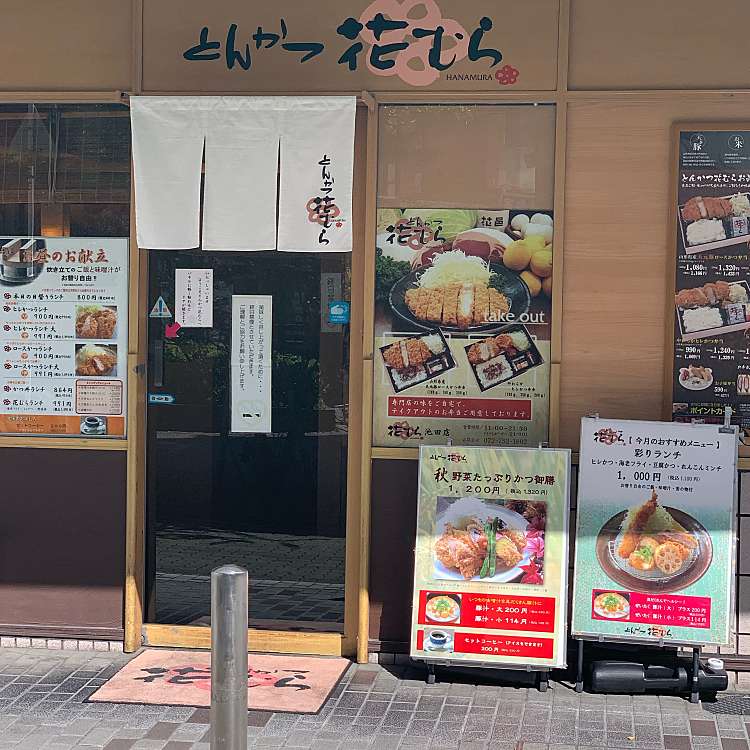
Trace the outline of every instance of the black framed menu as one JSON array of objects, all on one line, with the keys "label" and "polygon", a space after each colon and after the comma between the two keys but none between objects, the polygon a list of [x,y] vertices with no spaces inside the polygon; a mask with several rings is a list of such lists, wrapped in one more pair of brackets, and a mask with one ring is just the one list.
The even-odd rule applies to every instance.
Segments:
[{"label": "black framed menu", "polygon": [[742,440],[741,454],[750,455],[750,123],[684,124],[676,125],[673,136],[674,158],[673,212],[675,245],[674,328],[674,352],[672,374],[672,420],[680,422],[721,423],[727,406],[732,408],[732,423],[740,425]]}]

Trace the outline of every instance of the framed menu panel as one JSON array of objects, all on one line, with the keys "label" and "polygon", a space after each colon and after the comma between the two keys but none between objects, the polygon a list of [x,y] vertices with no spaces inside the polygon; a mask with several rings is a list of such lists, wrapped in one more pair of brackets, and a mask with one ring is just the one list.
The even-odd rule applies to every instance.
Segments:
[{"label": "framed menu panel", "polygon": [[734,532],[736,493],[737,429],[716,426],[583,418],[581,432],[573,603],[573,636],[692,645],[728,644],[733,616]]},{"label": "framed menu panel", "polygon": [[2,368],[0,376],[0,434],[39,435],[96,438],[124,437],[126,432],[128,321],[128,240],[107,238],[0,237],[0,340]]},{"label": "framed menu panel", "polygon": [[674,130],[673,234],[675,245],[675,294],[670,306],[673,311],[674,356],[671,377],[671,419],[678,422],[722,423],[725,407],[732,408],[732,422],[740,427],[741,455],[750,455],[750,124],[679,124]]},{"label": "framed menu panel", "polygon": [[548,440],[553,241],[553,212],[524,209],[456,209],[436,207],[416,209],[379,208],[375,282],[375,358],[373,444],[379,447],[416,447],[421,444],[449,443],[470,446],[535,446]]},{"label": "framed menu panel", "polygon": [[410,654],[413,658],[439,662],[549,668],[565,666],[570,451],[561,449],[515,449],[421,446],[420,451],[418,512]]}]

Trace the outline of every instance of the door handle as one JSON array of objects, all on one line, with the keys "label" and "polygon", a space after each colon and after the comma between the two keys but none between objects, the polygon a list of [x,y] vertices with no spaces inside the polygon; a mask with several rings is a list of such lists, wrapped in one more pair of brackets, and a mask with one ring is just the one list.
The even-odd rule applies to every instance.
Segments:
[{"label": "door handle", "polygon": [[154,381],[153,383],[155,387],[163,387],[164,365],[164,343],[162,338],[157,338],[154,342]]}]

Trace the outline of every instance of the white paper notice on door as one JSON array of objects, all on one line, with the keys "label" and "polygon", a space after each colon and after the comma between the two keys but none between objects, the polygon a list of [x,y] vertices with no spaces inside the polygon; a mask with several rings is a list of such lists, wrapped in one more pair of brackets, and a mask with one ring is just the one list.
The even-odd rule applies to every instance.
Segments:
[{"label": "white paper notice on door", "polygon": [[272,323],[272,295],[232,295],[232,330],[231,375],[232,398],[231,431],[235,433],[269,433],[271,429],[271,381]]},{"label": "white paper notice on door", "polygon": [[213,328],[213,269],[199,269],[175,269],[175,321],[185,328]]}]

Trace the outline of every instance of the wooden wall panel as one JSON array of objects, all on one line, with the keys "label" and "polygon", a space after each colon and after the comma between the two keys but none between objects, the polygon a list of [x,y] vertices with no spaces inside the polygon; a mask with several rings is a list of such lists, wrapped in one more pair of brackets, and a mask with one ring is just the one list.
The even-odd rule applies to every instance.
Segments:
[{"label": "wooden wall panel", "polygon": [[741,120],[750,118],[750,95],[696,95],[635,100],[615,99],[571,101],[568,113],[562,344],[561,392],[561,445],[578,449],[580,416],[593,412],[620,418],[660,419],[662,414],[665,325],[665,301],[670,257],[668,221],[671,122],[681,120]]},{"label": "wooden wall panel", "polygon": [[105,91],[126,90],[130,88],[132,68],[132,0],[2,0],[0,14],[2,22],[3,39],[0,45],[0,90],[13,91],[85,91],[96,90]]},{"label": "wooden wall panel", "polygon": [[417,462],[405,460],[377,460],[372,463],[372,510],[370,552],[370,640],[375,649],[390,652],[405,650],[409,640],[414,566],[414,541],[416,537],[417,473]]},{"label": "wooden wall panel", "polygon": [[747,31],[750,24],[750,4],[743,0],[725,0],[720,4],[711,5],[702,0],[673,0],[669,2],[648,0],[571,0],[569,63],[569,88],[574,89],[707,89],[750,88],[750,78],[742,52],[747,47]]},{"label": "wooden wall panel", "polygon": [[37,448],[3,448],[0,452],[0,473],[2,477],[2,523],[0,527],[0,632],[4,634],[25,633],[37,635],[94,638],[122,638],[125,527],[126,456],[124,451],[67,450]]}]

